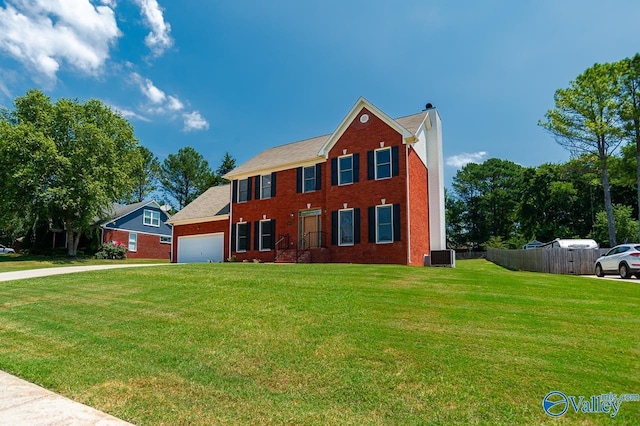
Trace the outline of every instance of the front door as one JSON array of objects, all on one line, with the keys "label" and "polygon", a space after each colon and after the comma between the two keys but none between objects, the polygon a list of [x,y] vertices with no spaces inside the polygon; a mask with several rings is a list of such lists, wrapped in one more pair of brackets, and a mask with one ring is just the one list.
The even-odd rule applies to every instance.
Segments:
[{"label": "front door", "polygon": [[304,249],[322,247],[321,232],[321,219],[321,210],[315,210],[313,211],[304,211],[300,212],[300,225],[299,248]]}]

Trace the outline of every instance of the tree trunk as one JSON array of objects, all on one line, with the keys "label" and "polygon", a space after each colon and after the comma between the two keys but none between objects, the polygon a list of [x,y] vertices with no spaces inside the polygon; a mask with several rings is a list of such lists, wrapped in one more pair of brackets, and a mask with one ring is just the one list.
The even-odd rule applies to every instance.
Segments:
[{"label": "tree trunk", "polygon": [[68,256],[75,256],[76,253],[75,248],[75,241],[73,229],[71,220],[67,219],[65,219],[65,223],[67,235],[67,242]]},{"label": "tree trunk", "polygon": [[605,209],[607,217],[608,224],[609,242],[612,247],[617,245],[616,240],[616,236],[615,223],[612,205],[609,178],[607,165],[607,161],[606,157],[601,158],[602,166],[602,178],[604,197]]},{"label": "tree trunk", "polygon": [[72,225],[71,219],[65,219],[66,230],[67,234],[67,242],[68,256],[76,256],[80,238],[80,232],[74,232]]}]

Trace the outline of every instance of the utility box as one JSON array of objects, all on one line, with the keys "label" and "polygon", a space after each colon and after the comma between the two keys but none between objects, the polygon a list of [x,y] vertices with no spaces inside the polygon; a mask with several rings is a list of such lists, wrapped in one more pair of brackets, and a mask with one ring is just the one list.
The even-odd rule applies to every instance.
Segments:
[{"label": "utility box", "polygon": [[437,250],[431,251],[430,256],[430,264],[424,266],[434,266],[451,267],[455,267],[455,251],[451,249],[445,250]]}]

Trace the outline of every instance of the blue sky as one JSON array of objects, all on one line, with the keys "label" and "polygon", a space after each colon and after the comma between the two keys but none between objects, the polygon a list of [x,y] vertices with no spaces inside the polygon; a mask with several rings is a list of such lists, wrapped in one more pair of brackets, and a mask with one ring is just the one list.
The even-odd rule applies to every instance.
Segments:
[{"label": "blue sky", "polygon": [[117,109],[133,123],[139,141],[162,159],[186,145],[196,148],[215,169],[227,150],[240,164],[263,149],[332,132],[361,95],[394,118],[418,112],[430,101],[442,116],[446,182],[465,162],[497,157],[527,166],[566,161],[570,155],[536,124],[553,105],[553,94],[595,62],[610,62],[634,55],[640,48],[640,3],[636,0],[613,0],[609,2],[586,0],[491,1],[443,1],[421,0],[389,1],[324,1],[81,0],[0,0],[0,106],[11,107],[13,99],[35,86],[55,100],[63,96],[85,100],[94,97]]}]

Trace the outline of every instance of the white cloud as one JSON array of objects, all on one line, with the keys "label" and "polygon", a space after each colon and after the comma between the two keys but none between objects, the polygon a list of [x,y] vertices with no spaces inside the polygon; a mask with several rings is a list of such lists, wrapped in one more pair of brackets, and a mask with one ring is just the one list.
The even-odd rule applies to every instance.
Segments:
[{"label": "white cloud", "polygon": [[171,27],[169,23],[165,22],[163,14],[163,10],[159,5],[157,0],[135,0],[141,9],[141,13],[145,22],[151,30],[145,39],[145,43],[151,50],[155,56],[160,56],[167,49],[173,45],[173,40],[171,36]]},{"label": "white cloud", "polygon": [[57,73],[63,64],[90,75],[98,75],[109,56],[110,47],[121,34],[117,26],[112,2],[103,0],[101,5],[95,5],[89,0],[5,0],[6,7],[0,7],[0,50],[4,51],[27,67],[54,81]]},{"label": "white cloud", "polygon": [[184,123],[184,131],[206,130],[209,128],[209,124],[206,119],[204,119],[198,111],[194,111],[190,113],[183,113]]},{"label": "white cloud", "polygon": [[168,103],[167,107],[172,111],[178,111],[183,109],[184,105],[180,100],[173,96],[169,96],[168,99]]},{"label": "white cloud", "polygon": [[128,109],[123,108],[113,105],[109,105],[110,108],[121,115],[125,118],[130,119],[134,119],[146,122],[152,121],[148,118]]},{"label": "white cloud", "polygon": [[487,154],[488,153],[484,151],[473,153],[462,153],[457,155],[451,156],[446,159],[446,164],[453,167],[457,168],[461,168],[470,163],[482,163]]}]

